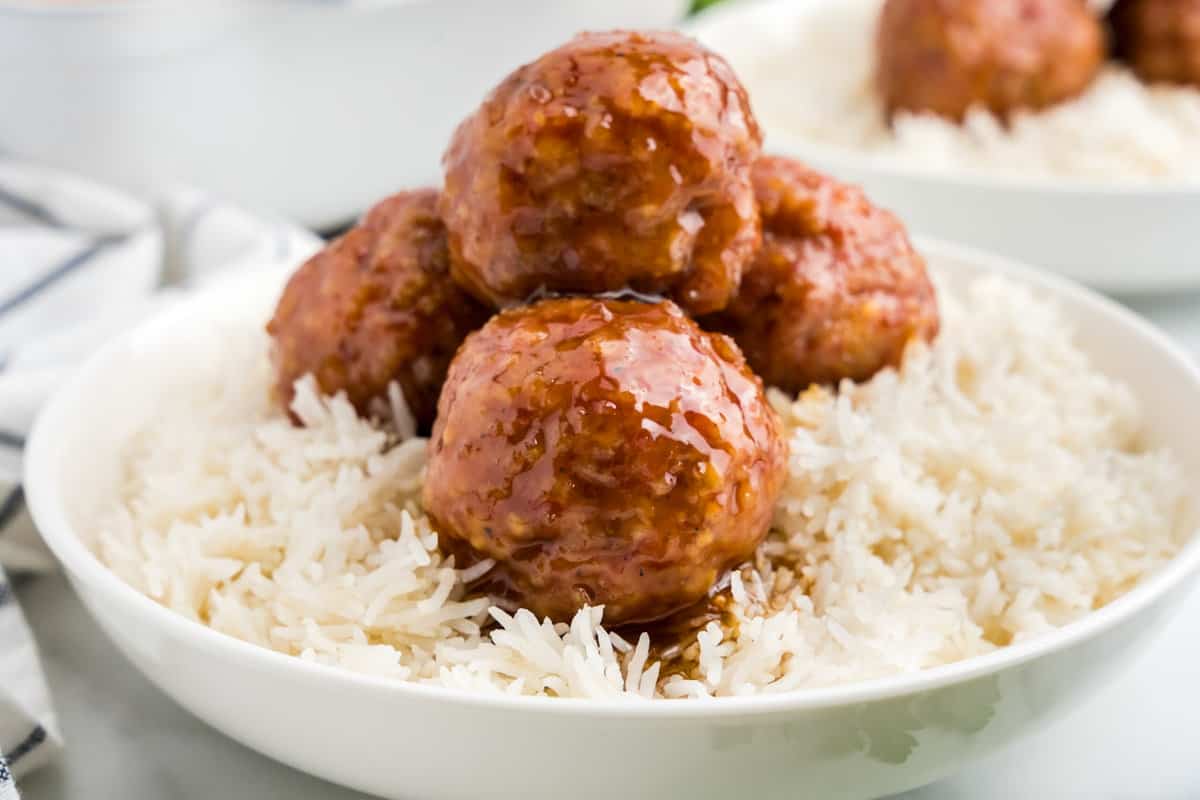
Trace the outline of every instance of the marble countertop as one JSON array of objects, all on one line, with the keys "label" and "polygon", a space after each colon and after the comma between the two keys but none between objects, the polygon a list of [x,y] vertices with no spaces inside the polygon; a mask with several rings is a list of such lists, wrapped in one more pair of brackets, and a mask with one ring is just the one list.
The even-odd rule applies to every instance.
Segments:
[{"label": "marble countertop", "polygon": [[[68,745],[62,759],[25,780],[21,787],[26,800],[80,800],[97,797],[137,800],[239,800],[243,798],[287,798],[291,800],[363,800],[364,795],[338,788],[266,759],[220,735],[175,705],[137,673],[93,624],[61,575],[23,581],[16,590],[38,639]],[[1186,608],[1126,675],[1078,710],[1041,732],[937,785],[906,795],[903,800],[1006,800],[1011,797],[1165,800],[1200,798],[1200,759],[1196,758],[1195,735],[1200,726],[1200,689],[1196,666],[1200,661],[1200,591],[1195,592]],[[1200,294],[1129,302],[1200,356]]]}]

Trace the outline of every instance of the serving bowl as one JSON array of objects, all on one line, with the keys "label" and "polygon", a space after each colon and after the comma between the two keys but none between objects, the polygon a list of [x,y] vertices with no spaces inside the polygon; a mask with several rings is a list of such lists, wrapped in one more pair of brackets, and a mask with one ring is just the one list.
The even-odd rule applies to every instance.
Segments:
[{"label": "serving bowl", "polygon": [[501,75],[583,29],[671,26],[683,17],[688,0],[269,0],[265,2],[150,0],[0,0],[0,109],[0,153],[62,167],[137,192],[156,192],[177,181],[192,184],[245,205],[263,208],[318,228],[349,222],[375,200],[401,187],[440,182],[439,158],[455,124],[474,108]]},{"label": "serving bowl", "polygon": [[[367,677],[269,651],[211,630],[162,607],[125,584],[97,560],[85,543],[89,523],[115,492],[120,477],[119,447],[152,411],[167,387],[200,359],[220,357],[206,331],[226,320],[265,319],[287,273],[273,268],[213,286],[101,349],[45,408],[28,441],[25,484],[33,517],[91,614],[137,669],[185,708],[239,742],[306,772],[383,797],[458,800],[478,798],[642,797],[869,798],[918,787],[1039,728],[1075,705],[1127,667],[1186,597],[1190,579],[1200,566],[1200,536],[1194,536],[1171,562],[1119,599],[1061,630],[975,658],[930,670],[848,685],[763,696],[680,701],[588,700],[479,695]],[[916,243],[953,292],[983,274],[1001,274],[1059,302],[1096,367],[1128,384],[1143,406],[1149,445],[1171,445],[1187,475],[1200,477],[1200,370],[1163,335],[1128,310],[1068,282],[995,257],[921,238]]]},{"label": "serving bowl", "polygon": [[[1200,288],[1200,260],[1195,251],[1195,222],[1200,216],[1200,182],[1185,180],[1132,181],[1032,176],[978,171],[969,174],[901,163],[896,159],[813,141],[772,122],[773,112],[765,93],[755,93],[752,81],[748,82],[756,111],[767,132],[767,149],[799,158],[817,169],[864,188],[873,201],[898,213],[914,231],[970,245],[1053,270],[1098,289],[1119,293],[1150,293]],[[842,0],[763,0],[762,2],[721,4],[688,23],[687,31],[727,58],[745,77],[765,42],[775,42],[813,22],[820,13]],[[820,76],[798,75],[796,81],[821,80]]]}]

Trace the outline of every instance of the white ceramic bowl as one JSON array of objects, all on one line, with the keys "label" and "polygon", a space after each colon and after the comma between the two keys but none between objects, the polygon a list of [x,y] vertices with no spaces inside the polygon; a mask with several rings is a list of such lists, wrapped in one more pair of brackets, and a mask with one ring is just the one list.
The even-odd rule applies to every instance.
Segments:
[{"label": "white ceramic bowl", "polygon": [[[26,491],[35,520],[94,618],[140,671],[179,703],[227,735],[269,756],[321,777],[385,797],[436,800],[645,797],[680,798],[869,798],[923,785],[1040,726],[1094,691],[1128,666],[1186,595],[1188,580],[1200,565],[1200,540],[1192,540],[1168,566],[1116,602],[1057,632],[986,656],[919,673],[839,687],[762,697],[708,701],[621,702],[480,696],[368,678],[257,648],[184,619],[136,592],[98,562],[80,538],[96,508],[111,496],[118,476],[117,447],[153,406],[161,387],[214,349],[205,332],[218,319],[265,315],[285,276],[276,271],[249,275],[205,292],[101,350],[53,400],[37,422],[27,450]],[[1130,384],[1143,405],[1152,443],[1171,445],[1190,474],[1200,477],[1200,371],[1161,334],[1127,310],[1069,283],[978,253],[923,240],[918,245],[954,287],[985,272],[1005,274],[1060,302],[1077,328],[1081,344],[1100,368]]]},{"label": "white ceramic bowl", "polygon": [[682,18],[688,0],[216,0],[0,0],[0,152],[65,168],[136,191],[155,192],[174,182],[190,183],[244,204],[277,212],[313,227],[346,223],[379,198],[407,186],[440,182],[440,157],[454,126],[512,69],[584,29],[672,26]]},{"label": "white ceramic bowl", "polygon": [[[917,232],[961,242],[1051,269],[1104,291],[1141,293],[1200,287],[1200,258],[1197,254],[1197,222],[1200,218],[1200,182],[1158,182],[1106,181],[991,174],[960,174],[901,164],[858,151],[810,141],[771,123],[772,111],[750,85],[753,103],[767,130],[767,149],[796,157],[847,182],[862,186],[875,202],[898,213]],[[779,41],[779,32],[800,30],[817,13],[842,0],[767,0],[763,2],[729,3],[702,14],[687,26],[688,31],[737,65],[755,60],[755,49],[767,41]],[[821,76],[797,75],[796,81],[821,80]]]}]

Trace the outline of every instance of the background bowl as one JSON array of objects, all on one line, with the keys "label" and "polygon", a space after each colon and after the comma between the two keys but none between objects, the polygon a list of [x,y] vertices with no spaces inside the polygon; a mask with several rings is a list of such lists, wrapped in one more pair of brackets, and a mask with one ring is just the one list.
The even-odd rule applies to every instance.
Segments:
[{"label": "background bowl", "polygon": [[[1070,708],[1128,666],[1188,593],[1188,580],[1200,565],[1200,538],[1193,538],[1170,564],[1114,603],[1055,633],[978,658],[913,674],[839,687],[770,696],[702,701],[624,702],[475,695],[381,680],[309,663],[248,644],[189,621],[134,591],[95,559],[81,537],[120,481],[118,448],[151,411],[173,379],[222,354],[205,331],[222,320],[264,319],[286,274],[272,269],[214,286],[102,349],[52,401],[36,424],[27,449],[26,491],[35,520],[91,614],[137,668],[185,708],[247,746],[311,774],[385,797],[430,800],[647,797],[730,798],[870,798],[926,784],[1038,727]],[[930,241],[917,244],[953,288],[985,273],[1002,273],[1060,302],[1097,367],[1129,384],[1144,407],[1150,444],[1171,444],[1189,474],[1200,478],[1200,370],[1158,331],[1120,307],[1071,284],[995,258]]]},{"label": "background bowl", "polygon": [[[898,213],[914,231],[972,245],[1053,270],[1102,290],[1124,293],[1159,292],[1184,288],[1200,288],[1200,258],[1197,254],[1196,222],[1200,217],[1200,182],[1145,182],[989,174],[964,174],[906,165],[853,150],[810,141],[772,122],[772,110],[749,84],[754,107],[767,133],[767,149],[800,159],[847,182],[862,186],[875,202]],[[760,2],[723,4],[697,17],[687,27],[690,33],[727,57],[735,67],[752,62],[764,42],[779,42],[783,32],[799,30],[821,11],[842,0],[767,0]],[[798,75],[796,81],[822,80],[819,75]]]},{"label": "background bowl", "polygon": [[74,3],[0,0],[0,110],[0,153],[40,161],[136,191],[154,192],[176,182],[190,183],[243,204],[273,211],[318,228],[346,223],[379,198],[407,186],[440,183],[440,157],[454,126],[512,69],[584,29],[670,26],[682,19],[688,0],[295,0],[182,2],[178,0],[88,0]]}]

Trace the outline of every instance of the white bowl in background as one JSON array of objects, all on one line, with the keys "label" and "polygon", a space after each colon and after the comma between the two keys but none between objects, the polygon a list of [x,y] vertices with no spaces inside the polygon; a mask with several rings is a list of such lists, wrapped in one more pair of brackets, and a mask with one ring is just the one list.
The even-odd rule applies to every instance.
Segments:
[{"label": "white bowl in background", "polygon": [[[1075,705],[1130,665],[1184,598],[1200,562],[1200,537],[1193,538],[1167,566],[1106,607],[1054,633],[977,658],[921,672],[837,687],[768,696],[697,701],[625,702],[476,695],[367,677],[276,653],[221,634],[167,610],[125,584],[97,560],[81,538],[97,510],[110,501],[120,476],[118,448],[152,410],[173,375],[187,374],[196,359],[219,357],[205,331],[221,319],[264,319],[282,284],[284,273],[268,270],[214,286],[103,348],[51,402],[36,423],[27,448],[25,486],[34,519],[93,617],[139,670],[188,710],[235,740],[300,770],[383,797],[440,800],[654,797],[787,799],[801,795],[829,800],[876,797],[929,783],[1039,727]],[[1095,366],[1130,385],[1143,407],[1150,444],[1170,445],[1189,474],[1200,480],[1200,370],[1165,336],[1127,310],[1068,282],[965,249],[920,239],[918,246],[954,288],[986,272],[1006,275],[1061,303]]]},{"label": "white bowl in background", "polygon": [[[1093,287],[1119,293],[1141,293],[1200,288],[1200,227],[1200,182],[1079,179],[980,173],[964,174],[913,166],[852,149],[814,142],[771,124],[772,112],[750,86],[752,103],[767,132],[767,150],[801,159],[815,168],[862,187],[875,202],[896,212],[914,231],[966,244],[1054,270]],[[753,61],[757,45],[779,41],[780,31],[797,30],[836,0],[766,0],[722,5],[704,13],[685,26],[687,31],[737,64]],[[800,76],[796,80],[821,80],[820,76]]]},{"label": "white bowl in background", "polygon": [[401,188],[440,182],[440,156],[455,125],[512,69],[584,29],[672,26],[683,17],[688,0],[265,0],[253,3],[242,0],[85,0],[71,4],[46,0],[0,0],[0,154],[41,161],[139,192],[153,192],[178,182],[193,184],[242,204],[278,212],[310,226],[327,227],[350,221],[374,201]]}]

